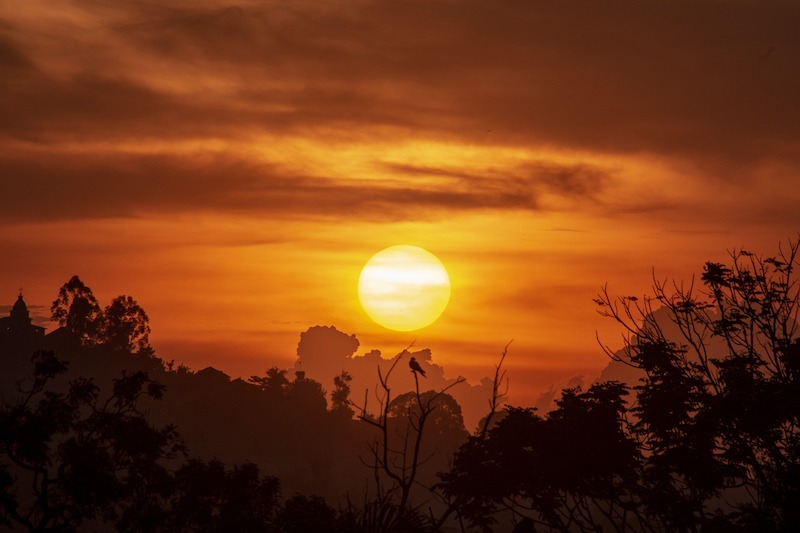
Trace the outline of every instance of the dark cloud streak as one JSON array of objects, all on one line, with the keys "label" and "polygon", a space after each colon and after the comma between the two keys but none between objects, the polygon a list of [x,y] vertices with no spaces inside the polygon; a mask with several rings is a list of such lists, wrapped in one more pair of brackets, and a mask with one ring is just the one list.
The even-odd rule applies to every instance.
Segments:
[{"label": "dark cloud streak", "polygon": [[[97,29],[66,54],[54,47],[58,35],[41,44],[11,12],[0,16],[0,137],[0,172],[3,176],[2,217],[22,219],[127,216],[150,212],[213,210],[399,219],[435,216],[440,210],[543,209],[542,195],[573,199],[597,199],[611,181],[608,173],[588,165],[534,164],[511,175],[396,163],[394,183],[377,184],[307,175],[298,170],[259,164],[226,154],[186,155],[171,152],[168,143],[185,140],[249,140],[261,134],[313,136],[326,129],[359,139],[377,128],[390,126],[408,138],[436,138],[475,144],[590,151],[601,154],[642,153],[689,161],[717,180],[742,180],[754,167],[776,161],[799,165],[800,35],[796,30],[800,4],[776,1],[642,3],[625,0],[602,2],[409,2],[391,1],[378,3],[354,2],[329,10],[315,3],[265,4],[219,7],[214,4],[95,3],[90,15]],[[164,143],[163,153],[147,155],[69,154],[59,148],[62,143],[114,142],[132,145],[144,140]],[[37,143],[45,155],[17,153],[18,143]],[[405,176],[430,176],[431,185],[403,184]],[[154,74],[173,71],[180,88],[171,87]],[[112,35],[115,43],[104,56],[104,37]],[[224,89],[207,88],[203,80],[219,80]],[[69,68],[58,70],[47,66],[58,60]],[[154,70],[126,68],[128,64],[148,65]]]},{"label": "dark cloud streak", "polygon": [[92,218],[119,218],[152,214],[166,215],[187,212],[238,212],[256,216],[351,217],[355,215],[372,220],[428,219],[443,216],[444,211],[462,211],[488,209],[538,209],[535,187],[510,179],[499,181],[490,177],[462,188],[452,188],[447,183],[413,187],[399,182],[337,180],[325,177],[297,175],[279,167],[261,164],[223,154],[186,156],[125,154],[36,154],[25,157],[3,157],[0,161],[5,176],[0,197],[0,217],[8,221],[32,221]]},{"label": "dark cloud streak", "polygon": [[[389,106],[401,107],[399,114],[414,127],[432,130],[454,129],[466,137],[475,136],[488,124],[514,142],[547,142],[611,151],[648,151],[699,156],[700,152],[718,152],[728,157],[755,156],[776,150],[776,142],[787,137],[797,140],[800,109],[793,98],[800,90],[796,66],[800,56],[800,43],[794,23],[800,16],[800,7],[787,2],[676,2],[660,4],[616,1],[597,3],[512,2],[501,6],[479,2],[419,2],[353,3],[346,9],[333,11],[266,8],[229,8],[201,13],[171,11],[162,18],[155,15],[131,37],[159,52],[209,62],[219,68],[259,69],[267,78],[292,82],[301,88],[284,100],[297,108],[296,120],[332,122],[352,120],[364,124],[385,123]],[[777,51],[767,62],[758,60],[769,45]],[[255,92],[254,98],[269,98],[270,94]]]},{"label": "dark cloud streak", "polygon": [[534,196],[539,193],[548,193],[560,196],[582,199],[596,198],[611,180],[609,173],[603,169],[586,164],[560,165],[546,162],[526,164],[515,173],[510,173],[506,170],[480,174],[467,172],[457,168],[452,169],[394,163],[386,163],[382,166],[404,176],[423,176],[450,179],[454,188],[482,188],[486,190],[510,190],[525,191]]},{"label": "dark cloud streak", "polygon": [[[95,136],[126,130],[143,135],[235,135],[234,130],[290,131],[307,127],[396,125],[417,131],[442,132],[480,142],[486,129],[492,128],[497,139],[516,144],[544,143],[611,152],[646,151],[677,156],[759,160],[767,154],[790,156],[788,148],[798,141],[800,79],[796,66],[800,60],[800,40],[795,25],[800,16],[800,6],[786,1],[645,3],[617,0],[609,2],[511,2],[501,5],[478,2],[355,2],[331,11],[308,4],[227,7],[176,7],[141,3],[117,6],[111,29],[134,50],[187,76],[214,75],[238,85],[233,100],[182,98],[150,88],[134,73],[107,75],[113,65],[77,63],[85,73],[61,85],[44,76],[32,79],[26,91],[2,95],[15,101],[17,122],[30,127]],[[5,45],[5,55],[24,65],[21,54]],[[280,114],[264,110],[276,107],[284,109]],[[762,58],[769,46],[774,52]]]}]

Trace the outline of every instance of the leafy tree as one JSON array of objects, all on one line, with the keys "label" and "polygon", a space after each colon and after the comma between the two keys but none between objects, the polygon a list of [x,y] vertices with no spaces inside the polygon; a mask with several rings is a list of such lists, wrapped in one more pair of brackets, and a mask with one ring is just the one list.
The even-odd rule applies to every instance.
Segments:
[{"label": "leafy tree", "polygon": [[108,528],[128,532],[163,532],[180,531],[221,532],[230,531],[278,533],[277,514],[280,510],[280,484],[275,477],[261,475],[257,466],[251,463],[229,467],[216,460],[206,462],[193,458],[173,471],[167,466],[187,453],[172,426],[156,427],[150,424],[138,406],[145,398],[156,400],[162,397],[164,386],[154,382],[144,372],[124,373],[114,381],[107,397],[89,380],[78,378],[63,387],[57,378],[67,370],[68,364],[56,358],[52,352],[37,352],[34,357],[34,377],[25,389],[20,386],[19,397],[12,402],[0,404],[0,526],[10,526],[32,531],[72,531],[85,528]]},{"label": "leafy tree", "polygon": [[125,373],[114,380],[110,396],[103,399],[97,386],[89,380],[79,378],[71,381],[63,392],[54,391],[48,383],[67,370],[67,364],[57,359],[52,352],[38,352],[33,356],[34,374],[29,390],[21,389],[18,400],[0,405],[0,476],[2,520],[31,531],[74,530],[88,520],[99,519],[113,521],[126,512],[126,508],[138,493],[153,491],[156,483],[168,476],[163,461],[183,451],[173,426],[158,428],[151,425],[137,406],[141,398],[161,399],[164,387],[150,380],[145,372]]},{"label": "leafy tree", "polygon": [[103,343],[114,349],[151,354],[153,350],[149,343],[149,336],[150,332],[149,319],[143,308],[130,296],[121,295],[112,300],[110,305],[106,307],[102,315],[101,326],[101,334]]},{"label": "leafy tree", "polygon": [[266,371],[265,377],[256,376],[252,376],[248,381],[256,385],[260,388],[270,397],[274,399],[284,398],[290,383],[286,375],[288,370],[283,370],[276,367],[272,367]]},{"label": "leafy tree", "polygon": [[148,316],[142,307],[131,296],[119,295],[103,311],[89,287],[76,275],[61,287],[57,298],[51,306],[51,319],[77,336],[83,345],[93,346],[99,344],[104,344],[114,349],[153,355],[153,350],[149,342],[150,329]]},{"label": "leafy tree", "polygon": [[494,521],[493,515],[501,510],[508,510],[538,524],[560,531],[589,530],[599,524],[613,524],[631,512],[629,502],[635,497],[638,468],[638,453],[636,442],[627,435],[622,420],[626,387],[618,382],[593,385],[589,390],[567,389],[557,403],[558,408],[542,418],[529,408],[509,408],[506,415],[486,434],[473,436],[457,453],[451,470],[441,476],[443,491],[460,501],[459,513],[476,526],[487,527]]},{"label": "leafy tree", "polygon": [[253,532],[278,532],[274,520],[279,507],[280,482],[272,476],[262,476],[256,464],[248,463],[228,468],[218,459],[206,462],[193,458],[176,471],[170,482],[169,491],[164,494],[164,498],[154,509],[162,511],[153,514],[160,518],[154,523],[140,522],[141,512],[137,511],[126,529],[130,531],[190,531],[212,533],[221,533],[230,531]]},{"label": "leafy tree", "polygon": [[[629,334],[623,350],[612,356],[643,371],[643,379],[636,389],[638,405],[631,410],[636,417],[631,430],[649,453],[645,481],[651,490],[646,503],[650,512],[660,517],[667,528],[686,531],[704,525],[725,523],[743,530],[784,531],[800,529],[800,399],[800,339],[798,335],[798,309],[800,305],[800,286],[795,276],[800,242],[791,240],[772,257],[762,257],[743,250],[731,251],[729,264],[706,262],[701,286],[670,284],[654,280],[653,296],[641,300],[634,298],[611,298],[605,290],[598,300],[603,313],[619,322]],[[665,317],[674,333],[669,335],[660,317]]]},{"label": "leafy tree", "polygon": [[331,392],[331,412],[338,413],[347,418],[352,418],[354,412],[351,407],[350,398],[351,388],[350,383],[353,377],[346,371],[342,371],[340,375],[334,377],[334,391]]},{"label": "leafy tree", "polygon": [[305,373],[297,370],[295,378],[287,387],[286,392],[286,400],[291,406],[295,417],[302,417],[307,420],[311,420],[324,418],[327,414],[327,409],[326,392],[320,383],[316,381],[305,377]]},{"label": "leafy tree", "polygon": [[102,313],[97,301],[90,288],[83,283],[78,276],[75,275],[60,288],[58,296],[51,306],[51,319],[78,336],[82,343],[88,345],[96,344],[99,337],[102,320]]}]

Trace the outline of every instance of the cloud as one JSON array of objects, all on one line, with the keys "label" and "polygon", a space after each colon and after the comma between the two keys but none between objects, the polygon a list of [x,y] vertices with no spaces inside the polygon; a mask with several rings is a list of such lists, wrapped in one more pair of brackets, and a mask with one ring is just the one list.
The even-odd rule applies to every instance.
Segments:
[{"label": "cloud", "polygon": [[[591,196],[601,188],[606,176],[601,170],[577,166],[559,167],[552,165],[522,168],[519,175],[452,174],[446,170],[397,165],[389,168],[399,176],[397,180],[363,180],[298,174],[297,170],[225,153],[164,154],[96,152],[54,152],[34,151],[0,155],[0,167],[5,177],[0,204],[0,218],[9,221],[35,221],[104,218],[124,218],[144,215],[195,212],[243,213],[255,216],[362,218],[374,220],[422,220],[443,217],[445,213],[491,209],[540,210],[538,197],[544,193],[578,197]],[[438,178],[428,183],[414,183],[403,179],[421,173]]]},{"label": "cloud", "polygon": [[[412,176],[434,179],[455,191],[474,191],[476,200],[484,207],[539,210],[546,208],[539,199],[545,194],[573,200],[598,200],[600,195],[613,180],[610,171],[593,165],[581,163],[573,164],[560,164],[543,161],[521,164],[514,168],[505,168],[480,172],[461,168],[444,168],[395,163],[383,163],[385,168],[397,174],[400,179]],[[459,205],[458,201],[449,205]]]},{"label": "cloud", "polygon": [[7,75],[11,75],[21,71],[29,69],[33,66],[29,59],[11,41],[0,34],[0,71]]},{"label": "cloud", "polygon": [[[386,125],[484,143],[490,128],[492,141],[518,145],[545,144],[616,153],[645,151],[679,157],[735,160],[739,165],[769,156],[791,157],[800,111],[794,100],[800,88],[796,65],[800,42],[792,22],[800,13],[800,6],[790,2],[678,2],[651,4],[617,0],[603,3],[512,2],[499,7],[481,2],[353,2],[332,10],[312,4],[248,4],[229,8],[209,1],[188,6],[131,4],[82,11],[94,33],[66,59],[74,75],[58,78],[44,71],[30,79],[25,91],[5,92],[16,101],[15,123],[29,133],[98,136],[124,133],[159,136],[236,135],[235,130],[296,131],[319,127],[366,128]],[[6,13],[7,34],[13,37],[12,62],[25,65],[24,51],[44,66],[60,53],[57,40],[34,48],[33,35],[24,34],[26,22]],[[99,57],[83,57],[90,45]],[[104,40],[112,44],[103,55]]]},{"label": "cloud", "polygon": [[[295,363],[295,369],[304,371],[310,377],[328,387],[334,376],[338,376],[342,371],[347,371],[352,378],[350,399],[363,408],[365,391],[368,410],[372,412],[378,407],[376,396],[379,384],[378,371],[384,378],[388,377],[393,398],[405,392],[415,389],[414,378],[408,367],[408,360],[412,356],[418,360],[426,373],[426,378],[419,377],[421,390],[439,390],[454,384],[456,380],[452,378],[445,378],[443,367],[433,362],[431,350],[411,348],[391,357],[384,358],[379,350],[372,350],[360,355],[355,354],[360,344],[355,335],[348,335],[331,326],[312,326],[301,334],[297,352],[298,357]],[[492,380],[484,377],[479,384],[460,383],[448,391],[462,406],[468,430],[472,431],[481,417],[487,414],[487,403],[492,393]],[[391,369],[397,358],[401,358],[395,367]]]},{"label": "cloud", "polygon": [[[356,217],[368,220],[415,220],[446,216],[448,212],[509,209],[535,211],[584,207],[588,199],[603,209],[604,195],[619,183],[608,169],[586,163],[546,161],[491,169],[404,160],[383,166],[394,175],[379,183],[302,166],[302,148],[295,163],[246,152],[260,139],[306,139],[321,145],[366,146],[379,135],[384,142],[433,139],[441,143],[599,156],[625,164],[625,157],[648,154],[653,162],[690,161],[695,180],[746,186],[759,169],[780,166],[789,170],[770,180],[786,179],[798,166],[800,76],[796,68],[800,39],[792,23],[800,13],[800,6],[790,2],[676,2],[645,5],[631,1],[554,3],[538,1],[490,5],[483,2],[351,2],[333,9],[317,3],[246,2],[234,7],[211,1],[161,4],[94,2],[86,5],[65,0],[49,11],[30,6],[0,16],[0,173],[9,177],[1,204],[4,219],[92,218],[206,210],[307,217]],[[617,213],[673,209],[675,201],[653,192],[652,197],[618,200]],[[224,147],[202,155],[179,149],[179,144],[204,141]],[[64,146],[106,146],[77,154]],[[147,144],[151,154],[133,154],[128,148]],[[429,176],[425,184],[407,178]]]}]

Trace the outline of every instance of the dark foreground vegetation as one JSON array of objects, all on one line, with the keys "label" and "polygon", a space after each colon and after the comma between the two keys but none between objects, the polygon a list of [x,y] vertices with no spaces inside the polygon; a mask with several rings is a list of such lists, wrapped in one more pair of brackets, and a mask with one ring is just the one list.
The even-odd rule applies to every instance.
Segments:
[{"label": "dark foreground vegetation", "polygon": [[378,374],[373,409],[352,400],[347,372],[334,377],[330,396],[319,382],[275,368],[242,382],[209,368],[195,373],[159,359],[149,345],[147,316],[131,297],[119,297],[103,310],[77,276],[64,285],[51,311],[63,328],[45,337],[8,334],[2,340],[2,403],[0,407],[0,526],[32,531],[108,530],[143,531],[403,532],[453,531],[774,532],[800,530],[800,336],[798,332],[798,241],[784,245],[772,258],[734,250],[727,264],[707,263],[697,283],[676,284],[655,279],[650,297],[612,297],[605,289],[596,301],[601,312],[621,325],[627,338],[621,350],[606,349],[614,364],[629,369],[632,380],[597,382],[586,390],[566,389],[551,412],[501,405],[504,385],[503,355],[497,367],[486,417],[472,435],[465,430],[459,405],[446,390],[427,390],[415,371],[415,389],[398,393],[392,389],[393,375],[408,370],[405,352]]}]

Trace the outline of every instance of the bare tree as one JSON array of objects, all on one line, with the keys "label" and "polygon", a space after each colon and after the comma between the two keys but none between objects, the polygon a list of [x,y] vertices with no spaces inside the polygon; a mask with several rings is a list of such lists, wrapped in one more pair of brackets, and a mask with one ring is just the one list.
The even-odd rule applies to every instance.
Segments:
[{"label": "bare tree", "polygon": [[506,394],[508,390],[508,380],[506,376],[506,371],[502,367],[508,352],[508,348],[513,340],[508,342],[503,350],[499,361],[495,368],[492,391],[492,395],[489,401],[489,411],[483,421],[479,435],[481,439],[484,439],[491,425],[492,420],[495,416],[500,407],[500,401]]},{"label": "bare tree", "polygon": [[[409,396],[394,398],[392,394],[391,378],[399,362],[409,353],[406,348],[394,360],[385,374],[378,368],[379,381],[375,393],[379,406],[377,416],[367,412],[367,398],[362,406],[354,405],[360,412],[358,418],[378,430],[378,436],[370,449],[370,457],[364,460],[365,464],[373,469],[378,501],[397,509],[392,518],[396,522],[403,522],[416,517],[418,522],[421,514],[412,497],[415,487],[425,494],[426,499],[430,499],[435,488],[433,484],[424,486],[419,483],[420,468],[430,461],[436,452],[423,453],[423,446],[426,436],[426,429],[433,415],[442,405],[445,398],[451,398],[446,392],[465,381],[461,377],[440,390],[420,391],[418,372],[414,372],[415,389]],[[398,419],[402,419],[405,423],[397,424]]]}]

